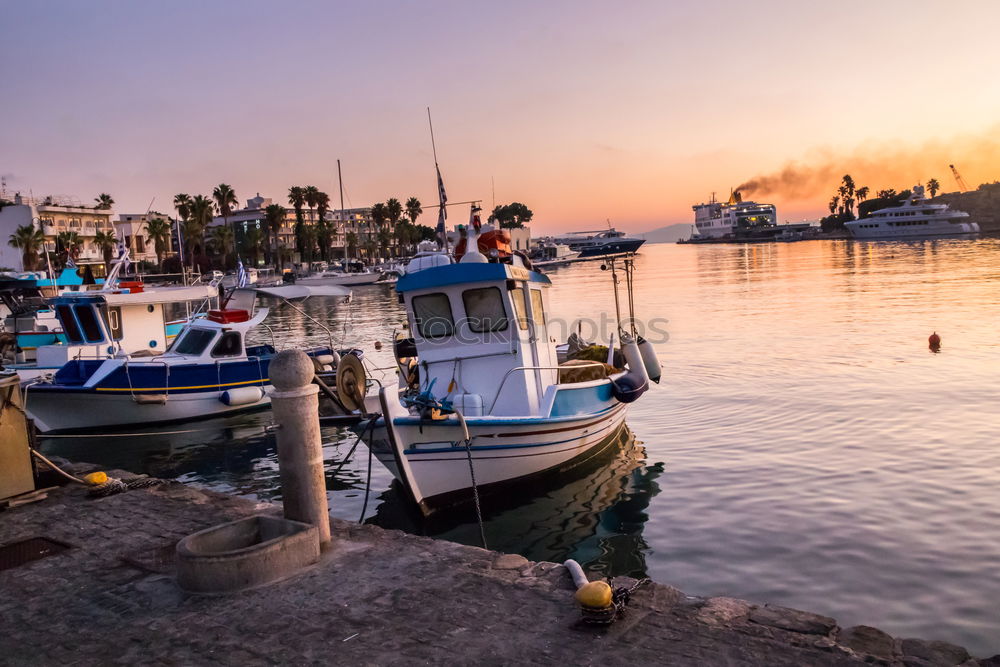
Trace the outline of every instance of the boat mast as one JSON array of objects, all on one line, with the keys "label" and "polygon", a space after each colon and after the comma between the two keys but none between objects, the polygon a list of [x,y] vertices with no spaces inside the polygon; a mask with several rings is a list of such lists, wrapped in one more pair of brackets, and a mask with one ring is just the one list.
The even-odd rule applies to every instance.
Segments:
[{"label": "boat mast", "polygon": [[341,222],[344,226],[344,256],[345,262],[348,258],[347,237],[347,225],[345,216],[343,188],[342,182],[341,165],[340,159],[337,159],[339,192],[340,194],[340,202]]}]

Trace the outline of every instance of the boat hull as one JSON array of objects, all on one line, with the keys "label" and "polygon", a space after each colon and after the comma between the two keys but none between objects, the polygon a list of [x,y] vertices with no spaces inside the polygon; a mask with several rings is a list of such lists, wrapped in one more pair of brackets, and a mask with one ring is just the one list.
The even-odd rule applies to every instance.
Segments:
[{"label": "boat hull", "polygon": [[381,274],[377,273],[370,274],[366,273],[358,274],[346,274],[338,276],[321,276],[297,279],[295,284],[307,286],[356,286],[374,284],[381,278]]},{"label": "boat hull", "polygon": [[645,243],[645,239],[628,239],[612,241],[596,246],[587,246],[580,248],[579,253],[580,258],[596,257],[626,253],[635,252]]},{"label": "boat hull", "polygon": [[138,401],[129,393],[111,395],[79,391],[73,392],[45,391],[37,387],[30,387],[27,392],[26,409],[33,419],[36,427],[41,433],[51,433],[131,426],[190,421],[268,407],[271,399],[267,394],[258,402],[235,406],[225,405],[221,399],[221,392],[217,390],[196,393],[170,394],[161,404],[155,395],[137,394]]},{"label": "boat hull", "polygon": [[865,227],[861,226],[867,220],[862,220],[855,223],[848,223],[846,226],[855,240],[888,240],[938,238],[965,238],[976,235],[980,232],[979,224],[972,222],[950,223],[941,223],[933,225],[905,227]]},{"label": "boat hull", "polygon": [[[600,413],[554,418],[468,418],[467,423],[472,442],[471,455],[476,484],[482,498],[495,494],[515,483],[528,482],[542,476],[559,474],[598,455],[615,440],[624,424],[626,405],[617,403]],[[380,420],[369,441],[375,455],[411,493],[414,500],[425,514],[450,506],[463,504],[473,499],[468,453],[464,445],[462,432],[457,420],[428,421],[410,417],[398,417],[393,420],[392,433],[386,429],[384,420]]]}]

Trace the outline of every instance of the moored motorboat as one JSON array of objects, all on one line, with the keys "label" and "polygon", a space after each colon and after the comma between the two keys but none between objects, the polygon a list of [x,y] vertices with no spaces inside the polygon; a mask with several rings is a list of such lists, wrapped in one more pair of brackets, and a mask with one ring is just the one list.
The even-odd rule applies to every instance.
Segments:
[{"label": "moored motorboat", "polygon": [[[266,318],[269,309],[261,308],[256,311],[231,306],[209,311],[206,317],[190,320],[170,348],[158,356],[118,354],[108,359],[71,359],[51,377],[24,384],[26,391],[26,410],[41,432],[70,431],[191,420],[266,407],[270,401],[269,364],[276,351],[273,345],[247,345],[246,335]],[[320,371],[333,371],[339,360],[339,354],[332,346],[306,350]],[[284,298],[287,293],[301,298],[310,294],[311,289],[302,285],[255,290]],[[107,342],[113,338],[108,322],[99,318],[92,322],[94,337]],[[348,295],[343,288],[315,288],[328,296],[333,289]]]},{"label": "moored motorboat", "polygon": [[381,416],[365,434],[372,451],[402,484],[424,513],[473,499],[473,490],[486,497],[510,484],[569,469],[600,454],[616,436],[625,418],[627,405],[648,389],[649,377],[636,341],[626,332],[619,333],[626,368],[614,368],[600,362],[576,361],[560,365],[549,334],[546,311],[549,277],[528,269],[519,255],[503,251],[503,243],[485,254],[474,235],[459,263],[444,255],[413,259],[396,287],[405,305],[413,340],[396,342],[401,385],[380,390]]}]

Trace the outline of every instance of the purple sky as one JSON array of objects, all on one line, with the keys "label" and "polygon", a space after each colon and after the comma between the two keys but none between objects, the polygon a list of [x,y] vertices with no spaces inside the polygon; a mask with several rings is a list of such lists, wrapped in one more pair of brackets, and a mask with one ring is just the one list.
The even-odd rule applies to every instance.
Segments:
[{"label": "purple sky", "polygon": [[[349,206],[414,195],[431,204],[436,198],[425,107],[433,110],[442,173],[452,201],[479,198],[492,205],[491,179],[495,179],[497,203],[521,200],[535,211],[538,231],[590,228],[606,219],[634,231],[691,219],[690,205],[793,160],[803,165],[832,161],[834,171],[858,171],[877,190],[935,177],[952,187],[945,160],[959,162],[971,183],[997,179],[1000,81],[1000,3],[840,2],[827,5],[797,2],[350,2],[20,2],[0,5],[0,64],[4,91],[0,127],[0,170],[12,190],[75,195],[87,203],[103,190],[115,196],[118,212],[143,211],[155,196],[154,209],[168,210],[174,193],[207,194],[221,181],[233,185],[242,201],[257,192],[283,200],[289,186],[315,184],[337,200],[336,158],[342,159]],[[825,190],[796,197],[773,192],[782,220],[819,216],[830,196]],[[928,141],[944,151],[926,151]]]}]

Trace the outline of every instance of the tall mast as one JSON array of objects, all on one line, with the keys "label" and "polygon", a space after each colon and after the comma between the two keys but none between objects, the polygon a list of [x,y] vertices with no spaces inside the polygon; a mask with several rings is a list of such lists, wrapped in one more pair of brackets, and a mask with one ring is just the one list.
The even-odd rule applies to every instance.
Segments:
[{"label": "tall mast", "polygon": [[340,208],[341,216],[340,220],[344,230],[344,258],[347,259],[348,252],[347,243],[347,237],[348,229],[345,216],[343,190],[341,168],[341,164],[340,159],[337,159],[339,189],[340,197]]}]

